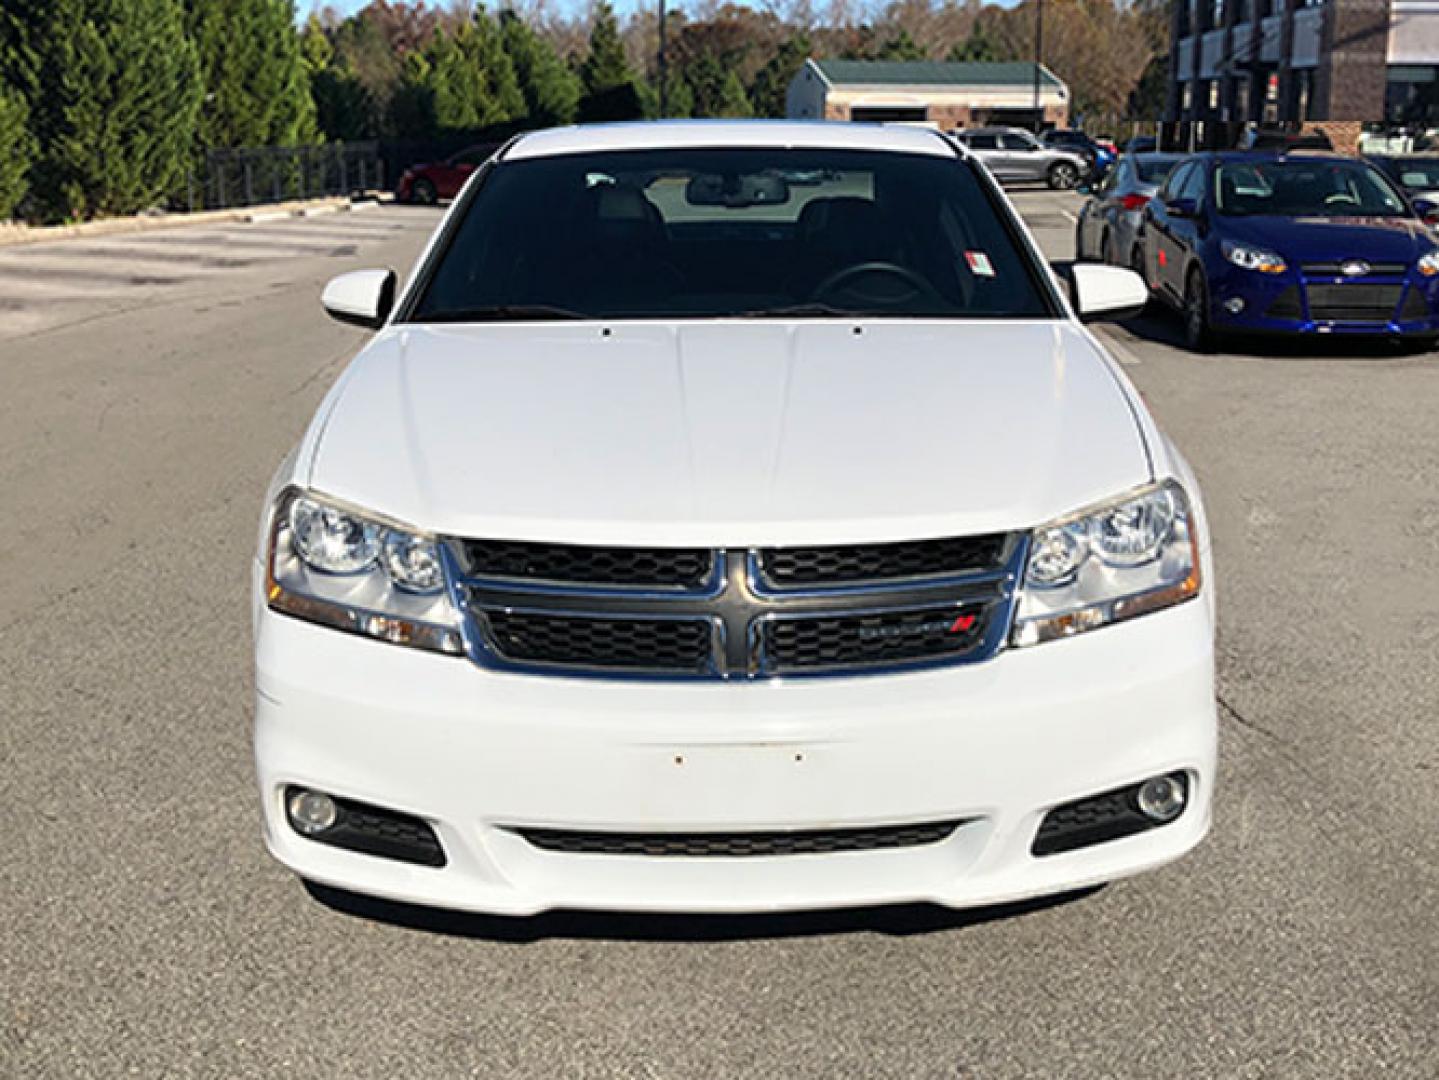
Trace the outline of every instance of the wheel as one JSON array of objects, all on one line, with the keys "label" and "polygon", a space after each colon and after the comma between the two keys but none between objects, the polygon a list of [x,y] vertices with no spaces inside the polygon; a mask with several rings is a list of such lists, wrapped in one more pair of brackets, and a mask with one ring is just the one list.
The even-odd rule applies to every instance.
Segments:
[{"label": "wheel", "polygon": [[1209,314],[1209,294],[1202,271],[1196,267],[1190,270],[1186,280],[1183,305],[1184,335],[1185,344],[1192,351],[1200,353],[1212,352],[1214,345],[1214,337]]},{"label": "wheel", "polygon": [[1084,262],[1088,260],[1084,244],[1084,236],[1083,219],[1076,223],[1074,246],[1076,262]]},{"label": "wheel", "polygon": [[1119,265],[1114,248],[1112,235],[1106,231],[1103,238],[1101,246],[1101,261],[1107,265]]},{"label": "wheel", "polygon": [[[1153,292],[1146,273],[1144,256],[1142,248],[1136,243],[1129,254],[1128,267],[1140,277],[1150,295],[1151,301]],[[1145,310],[1149,309],[1148,302]]]},{"label": "wheel", "polygon": [[1056,190],[1071,190],[1079,181],[1079,170],[1074,164],[1067,162],[1057,162],[1048,169],[1047,180],[1049,188]]},{"label": "wheel", "polygon": [[422,205],[434,205],[438,200],[437,190],[432,182],[423,178],[415,181],[411,189],[411,202]]}]

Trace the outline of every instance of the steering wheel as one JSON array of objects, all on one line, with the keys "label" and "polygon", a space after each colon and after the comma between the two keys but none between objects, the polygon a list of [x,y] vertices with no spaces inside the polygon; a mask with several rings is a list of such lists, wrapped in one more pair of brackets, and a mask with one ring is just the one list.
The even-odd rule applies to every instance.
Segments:
[{"label": "steering wheel", "polygon": [[1336,192],[1327,196],[1324,201],[1326,205],[1335,205],[1339,204],[1358,205],[1358,199],[1351,194],[1340,192]]},{"label": "steering wheel", "polygon": [[[864,303],[881,307],[896,306],[920,298],[948,307],[943,298],[928,281],[914,271],[894,263],[883,261],[872,261],[843,268],[824,279],[812,292],[811,299],[817,301],[845,291]],[[880,280],[887,278],[906,287],[898,296],[891,290],[876,292],[867,290],[857,285],[869,276]]]}]

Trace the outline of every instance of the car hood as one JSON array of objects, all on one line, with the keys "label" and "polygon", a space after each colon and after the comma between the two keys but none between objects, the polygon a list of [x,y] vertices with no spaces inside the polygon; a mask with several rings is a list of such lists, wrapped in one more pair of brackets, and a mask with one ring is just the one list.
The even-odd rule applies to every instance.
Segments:
[{"label": "car hood", "polygon": [[312,488],[441,534],[622,544],[727,545],[872,541],[988,532],[1033,526],[1151,479],[1148,454],[1130,399],[1086,332],[1067,322],[723,322],[714,323],[514,324],[475,326],[399,325],[380,334],[341,377],[308,471]]},{"label": "car hood", "polygon": [[1223,219],[1222,234],[1238,240],[1245,240],[1275,251],[1291,263],[1330,262],[1345,259],[1362,259],[1372,262],[1412,262],[1436,245],[1428,228],[1417,219],[1389,217],[1278,217],[1256,216]]}]

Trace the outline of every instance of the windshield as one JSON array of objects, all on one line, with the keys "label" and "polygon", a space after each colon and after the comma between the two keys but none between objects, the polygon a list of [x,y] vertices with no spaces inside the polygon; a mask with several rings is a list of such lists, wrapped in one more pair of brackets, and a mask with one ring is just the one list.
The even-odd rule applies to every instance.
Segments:
[{"label": "windshield", "polygon": [[1216,171],[1215,199],[1218,212],[1225,215],[1332,216],[1404,216],[1409,214],[1402,199],[1376,169],[1360,162],[1317,159],[1282,158],[1273,160],[1233,162],[1220,165]]},{"label": "windshield", "polygon": [[1140,181],[1147,184],[1159,185],[1181,157],[1175,156],[1165,157],[1151,156],[1143,156],[1135,158],[1135,167]]},{"label": "windshield", "polygon": [[1410,159],[1396,159],[1393,163],[1395,173],[1400,183],[1407,189],[1413,191],[1432,191],[1439,190],[1439,159]]},{"label": "windshield", "polygon": [[903,153],[829,150],[685,149],[565,155],[497,163],[469,204],[407,316],[410,321],[474,321],[513,318],[795,317],[856,314],[986,318],[1041,317],[1056,315],[1032,263],[969,165],[956,158]]}]

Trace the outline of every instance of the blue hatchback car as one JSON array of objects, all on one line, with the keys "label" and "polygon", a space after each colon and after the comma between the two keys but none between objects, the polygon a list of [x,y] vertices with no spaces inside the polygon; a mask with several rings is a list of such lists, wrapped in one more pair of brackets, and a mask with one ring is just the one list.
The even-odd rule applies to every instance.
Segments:
[{"label": "blue hatchback car", "polygon": [[1141,226],[1143,273],[1153,295],[1183,313],[1186,343],[1196,350],[1206,349],[1223,333],[1346,334],[1388,335],[1433,347],[1439,334],[1439,240],[1419,210],[1380,171],[1362,160],[1331,154],[1226,152],[1196,155],[1175,166],[1156,196],[1147,204]]}]

